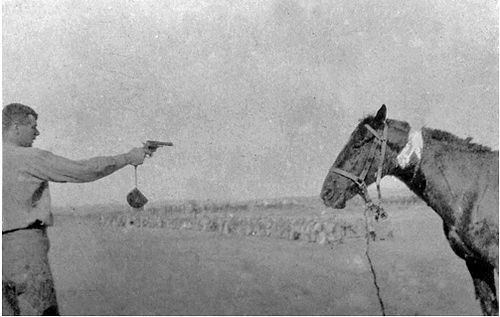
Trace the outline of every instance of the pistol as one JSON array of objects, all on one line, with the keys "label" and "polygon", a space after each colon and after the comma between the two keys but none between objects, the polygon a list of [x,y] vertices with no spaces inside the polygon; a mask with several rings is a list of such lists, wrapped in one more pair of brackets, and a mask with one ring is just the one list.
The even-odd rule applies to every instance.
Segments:
[{"label": "pistol", "polygon": [[154,152],[157,148],[165,146],[173,146],[173,143],[171,142],[165,142],[148,140],[144,143],[144,148]]}]

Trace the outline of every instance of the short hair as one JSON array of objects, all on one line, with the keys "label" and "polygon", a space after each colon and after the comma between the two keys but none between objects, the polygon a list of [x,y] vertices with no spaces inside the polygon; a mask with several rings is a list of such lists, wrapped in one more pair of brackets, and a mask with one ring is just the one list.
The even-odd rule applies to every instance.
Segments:
[{"label": "short hair", "polygon": [[28,119],[29,115],[33,115],[34,118],[37,119],[38,115],[31,107],[18,103],[11,103],[3,108],[2,115],[2,126],[4,131],[11,127],[14,123],[25,124],[29,123]]}]

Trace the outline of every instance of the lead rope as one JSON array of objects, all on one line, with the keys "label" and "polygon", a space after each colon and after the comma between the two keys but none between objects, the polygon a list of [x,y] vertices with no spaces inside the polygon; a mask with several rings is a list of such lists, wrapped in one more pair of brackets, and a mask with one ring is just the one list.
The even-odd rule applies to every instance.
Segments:
[{"label": "lead rope", "polygon": [[368,191],[366,185],[361,187],[361,195],[365,202],[365,208],[364,212],[365,222],[366,242],[365,255],[368,261],[373,280],[374,288],[375,286],[377,296],[381,310],[383,316],[386,316],[385,307],[380,292],[380,288],[377,281],[377,277],[373,263],[370,256],[370,239],[372,239],[372,232],[370,229],[370,216],[372,220],[374,215],[384,214],[385,212],[381,206],[374,204],[370,197],[369,198]]},{"label": "lead rope", "polygon": [[368,210],[372,208],[376,208],[375,216],[377,214],[377,221],[379,217],[383,219],[386,217],[385,211],[383,209],[380,205],[381,201],[381,195],[380,184],[382,171],[383,167],[383,163],[385,159],[386,148],[387,144],[387,124],[385,124],[383,132],[382,139],[378,138],[381,143],[381,157],[377,171],[376,184],[378,196],[378,201],[379,205],[367,205],[365,209],[365,228],[367,232],[366,239],[366,247],[365,254],[368,260],[373,278],[373,282],[376,289],[377,296],[383,317],[386,315],[384,303],[381,296],[380,292],[380,288],[377,282],[377,278],[373,263],[369,254],[370,248],[370,235],[368,231]]},{"label": "lead rope", "polygon": [[137,179],[137,165],[134,165],[135,172],[134,170],[135,174],[134,172],[135,176],[135,188],[137,188],[137,182],[138,184]]},{"label": "lead rope", "polygon": [[373,207],[377,207],[377,206],[370,202],[370,204],[367,204],[364,212],[365,218],[366,243],[366,245],[365,254],[369,263],[370,268],[373,279],[373,282],[376,289],[376,292],[379,303],[381,310],[383,316],[386,316],[384,304],[380,292],[380,288],[377,281],[377,278],[373,263],[372,261],[369,253],[370,249],[370,245],[371,233],[369,230],[369,225],[368,221],[370,215],[368,215],[368,211]]},{"label": "lead rope", "polygon": [[[370,248],[370,240],[372,237],[372,232],[370,229],[369,217],[374,216],[375,220],[387,218],[387,215],[380,205],[381,201],[381,194],[380,185],[387,144],[387,132],[388,128],[386,122],[384,122],[384,129],[381,137],[376,130],[366,123],[365,127],[374,135],[377,140],[377,142],[373,144],[369,154],[369,159],[365,164],[365,166],[360,176],[358,177],[350,173],[337,168],[332,167],[331,171],[350,179],[361,189],[361,195],[365,202],[365,209],[364,213],[365,219],[366,245],[365,254],[369,263],[374,285],[376,289],[377,296],[383,317],[386,316],[384,304],[380,292],[380,288],[377,282],[377,278],[373,263],[369,254]],[[377,143],[381,144],[381,157],[377,171],[376,181],[378,196],[378,204],[374,204],[369,196],[366,184],[364,180],[373,161],[374,157],[374,152],[377,146]]]},{"label": "lead rope", "polygon": [[[363,180],[361,187],[361,195],[365,202],[365,208],[364,212],[365,222],[366,242],[365,255],[368,261],[377,297],[380,307],[382,315],[386,316],[384,303],[381,295],[373,262],[370,256],[370,239],[374,239],[376,235],[372,235],[372,227],[370,222],[373,221],[373,216],[377,221],[381,218],[383,219],[387,217],[384,210],[380,205],[381,201],[380,180],[380,176],[385,155],[385,142],[382,142],[382,153],[384,154],[379,165],[377,175],[377,180],[378,204],[375,204],[369,196],[367,187]],[[384,132],[384,139],[386,135],[386,129]]]}]

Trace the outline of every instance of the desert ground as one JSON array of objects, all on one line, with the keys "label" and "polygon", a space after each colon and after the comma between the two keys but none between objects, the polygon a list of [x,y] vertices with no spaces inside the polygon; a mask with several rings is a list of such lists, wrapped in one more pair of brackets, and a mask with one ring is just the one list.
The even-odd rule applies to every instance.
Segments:
[{"label": "desert ground", "polygon": [[[113,212],[101,206],[82,211],[74,208],[57,210],[55,226],[49,229],[51,244],[50,258],[62,315],[381,315],[381,309],[373,279],[365,252],[367,247],[363,232],[352,231],[339,239],[326,239],[324,235],[311,236],[290,234],[261,233],[251,230],[221,229],[188,225],[172,226],[176,218],[201,218],[200,208],[174,212],[159,208],[138,212],[143,218],[139,226],[127,208]],[[410,202],[397,199],[383,205],[389,215],[392,237],[370,242],[369,249],[386,315],[481,315],[479,304],[475,299],[472,282],[464,262],[452,252],[443,234],[441,219],[426,205],[417,201]],[[301,217],[347,223],[363,219],[363,205],[353,202],[343,212],[324,208],[318,197],[305,200],[276,204],[266,202],[241,209],[231,208],[231,204],[209,213],[211,217],[257,217],[282,221]],[[148,225],[143,219],[154,216],[158,225]]]}]

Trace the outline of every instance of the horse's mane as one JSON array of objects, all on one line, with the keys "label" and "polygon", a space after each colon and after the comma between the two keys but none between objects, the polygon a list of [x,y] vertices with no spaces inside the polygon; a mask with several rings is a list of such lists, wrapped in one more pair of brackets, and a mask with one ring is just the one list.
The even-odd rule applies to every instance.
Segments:
[{"label": "horse's mane", "polygon": [[453,134],[452,133],[437,129],[433,129],[425,128],[426,134],[430,139],[446,143],[446,144],[458,149],[473,152],[492,152],[491,148],[483,145],[471,142],[472,138],[468,137],[465,139],[460,138]]},{"label": "horse's mane", "polygon": [[[442,142],[459,150],[464,151],[483,153],[486,152],[492,152],[492,148],[480,144],[471,142],[472,138],[470,137],[463,139],[449,132],[437,129],[423,128],[426,132],[425,134],[432,140]],[[399,128],[403,130],[405,129],[409,129],[410,126],[407,122],[395,120],[387,119],[388,122],[398,123]],[[375,116],[369,115],[360,120],[360,124],[371,124]]]}]

